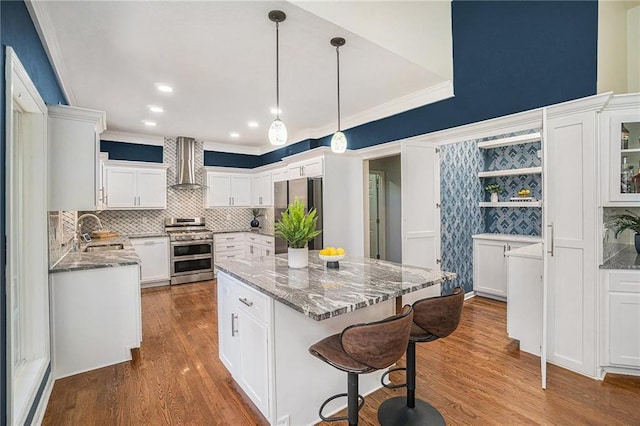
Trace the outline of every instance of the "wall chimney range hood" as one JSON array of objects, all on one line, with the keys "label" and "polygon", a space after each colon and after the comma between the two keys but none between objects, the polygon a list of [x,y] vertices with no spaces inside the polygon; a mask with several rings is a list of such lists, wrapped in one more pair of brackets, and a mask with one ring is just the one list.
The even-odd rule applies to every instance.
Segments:
[{"label": "wall chimney range hood", "polygon": [[195,150],[196,144],[194,138],[184,137],[177,137],[176,141],[177,145],[177,183],[170,188],[179,189],[198,189],[206,187],[196,182],[195,175]]}]

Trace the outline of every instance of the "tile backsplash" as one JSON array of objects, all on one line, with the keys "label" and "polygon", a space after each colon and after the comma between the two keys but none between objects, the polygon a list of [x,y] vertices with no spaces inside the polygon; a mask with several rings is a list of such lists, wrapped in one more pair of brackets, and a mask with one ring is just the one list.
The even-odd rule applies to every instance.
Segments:
[{"label": "tile backsplash", "polygon": [[616,215],[631,212],[640,215],[640,207],[605,207],[603,211],[604,229],[605,229],[603,243],[603,260],[606,260],[622,250],[628,245],[634,244],[634,238],[635,232],[628,230],[623,232],[615,238],[615,232],[609,224],[610,220]]},{"label": "tile backsplash", "polygon": [[50,211],[48,218],[48,232],[49,254],[49,268],[54,265],[71,249],[73,237],[75,220],[76,220],[76,212],[70,211]]}]

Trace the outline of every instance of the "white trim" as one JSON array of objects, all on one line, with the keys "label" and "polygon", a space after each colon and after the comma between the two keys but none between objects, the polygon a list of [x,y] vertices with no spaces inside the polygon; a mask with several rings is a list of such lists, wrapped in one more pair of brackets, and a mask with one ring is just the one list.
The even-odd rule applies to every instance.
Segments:
[{"label": "white trim", "polygon": [[112,131],[105,131],[100,135],[100,139],[105,141],[118,142],[131,143],[145,145],[164,146],[165,139],[164,137],[148,135],[130,133],[126,132]]},{"label": "white trim", "polygon": [[47,10],[47,2],[29,0],[25,0],[25,4],[44,48],[63,93],[67,100],[71,106],[76,106],[77,102],[70,85],[66,84],[68,73],[59,45],[55,30],[49,14]]},{"label": "white trim", "polygon": [[476,297],[476,295],[475,291],[472,290],[472,291],[465,293],[464,298],[465,302],[466,301],[472,298]]},{"label": "white trim", "polygon": [[[220,143],[218,142],[204,141],[204,151],[215,151],[241,154],[254,155],[258,156],[264,153],[272,151],[272,150],[263,151],[259,148],[255,147],[240,146],[231,144]],[[283,146],[277,146],[273,150],[281,148]]]},{"label": "white trim", "polygon": [[72,119],[77,121],[88,122],[95,125],[98,133],[103,133],[106,129],[106,114],[104,111],[100,111],[82,108],[66,106],[64,105],[50,105],[48,108],[48,117],[61,118],[66,120],[70,120]]},{"label": "white trim", "polygon": [[[241,168],[231,167],[219,166],[204,166],[203,169],[206,173],[230,173],[249,174],[253,174],[255,169]],[[233,207],[232,205],[228,207]]]},{"label": "white trim", "polygon": [[613,92],[607,92],[607,93],[581,98],[561,103],[548,106],[545,108],[547,112],[547,119],[551,119],[560,116],[566,116],[566,115],[582,113],[590,111],[599,111],[606,105],[613,96]]},{"label": "white trim", "polygon": [[164,163],[145,162],[139,161],[116,160],[108,160],[104,161],[104,167],[130,167],[134,168],[157,169],[164,170],[168,169],[171,165]]},{"label": "white trim", "polygon": [[52,369],[48,379],[40,399],[32,421],[32,425],[41,425],[45,414],[52,391],[54,383]]}]

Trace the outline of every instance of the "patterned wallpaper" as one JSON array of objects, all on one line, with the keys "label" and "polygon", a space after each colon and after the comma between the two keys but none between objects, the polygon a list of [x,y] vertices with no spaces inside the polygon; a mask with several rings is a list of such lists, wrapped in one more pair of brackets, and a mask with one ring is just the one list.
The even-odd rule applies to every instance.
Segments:
[{"label": "patterned wallpaper", "polygon": [[[164,229],[164,219],[170,217],[205,217],[207,228],[217,231],[228,230],[242,230],[250,228],[252,217],[250,208],[224,208],[204,209],[206,189],[174,189],[170,187],[176,182],[176,171],[177,147],[175,138],[165,138],[163,155],[164,163],[168,165],[167,174],[167,210],[112,210],[96,213],[100,218],[105,229],[128,235],[152,233],[161,233]],[[196,141],[195,159],[196,169],[196,182],[204,182],[203,158],[204,154],[202,141]],[[267,231],[273,230],[273,209],[262,209],[260,213],[267,214],[267,219],[260,217],[261,227]],[[82,230],[91,231],[95,229],[95,223],[88,220]]]},{"label": "patterned wallpaper", "polygon": [[442,269],[458,273],[457,279],[444,285],[442,294],[449,294],[454,287],[460,285],[467,292],[473,291],[473,246],[472,235],[482,233],[498,233],[528,235],[541,235],[542,208],[480,208],[479,203],[490,199],[484,188],[488,183],[499,183],[506,188],[506,193],[501,194],[501,200],[507,200],[524,187],[532,190],[532,196],[542,199],[541,176],[537,175],[478,179],[478,171],[540,166],[542,162],[537,157],[537,152],[540,148],[540,143],[525,144],[486,150],[477,148],[477,142],[535,132],[535,129],[482,139],[441,146],[440,161],[441,191],[441,243]]}]

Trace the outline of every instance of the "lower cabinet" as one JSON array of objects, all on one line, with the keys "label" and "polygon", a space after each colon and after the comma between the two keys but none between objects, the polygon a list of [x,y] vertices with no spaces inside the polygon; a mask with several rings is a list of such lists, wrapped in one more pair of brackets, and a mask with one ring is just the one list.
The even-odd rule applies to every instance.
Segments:
[{"label": "lower cabinet", "polygon": [[523,247],[530,244],[541,242],[540,238],[514,235],[490,234],[473,235],[473,287],[476,294],[506,301],[507,297],[507,281],[506,252],[515,249]]},{"label": "lower cabinet", "polygon": [[608,344],[606,348],[605,364],[612,366],[627,368],[640,368],[640,271],[628,270],[610,270],[603,273],[608,293],[608,325],[606,329]]},{"label": "lower cabinet", "polygon": [[140,282],[143,287],[149,287],[155,285],[169,284],[170,278],[170,266],[169,259],[170,255],[169,246],[169,237],[150,237],[148,238],[132,238],[131,243],[135,249],[141,261],[141,271]]},{"label": "lower cabinet", "polygon": [[138,264],[114,267],[49,273],[52,341],[52,376],[56,379],[126,361],[132,358],[131,349],[140,347],[142,336],[141,301]]},{"label": "lower cabinet", "polygon": [[219,339],[219,357],[222,362],[262,414],[268,419],[270,418],[270,396],[271,384],[270,364],[271,360],[270,353],[272,349],[271,337],[272,299],[229,277],[225,274],[219,274],[217,280]]}]

